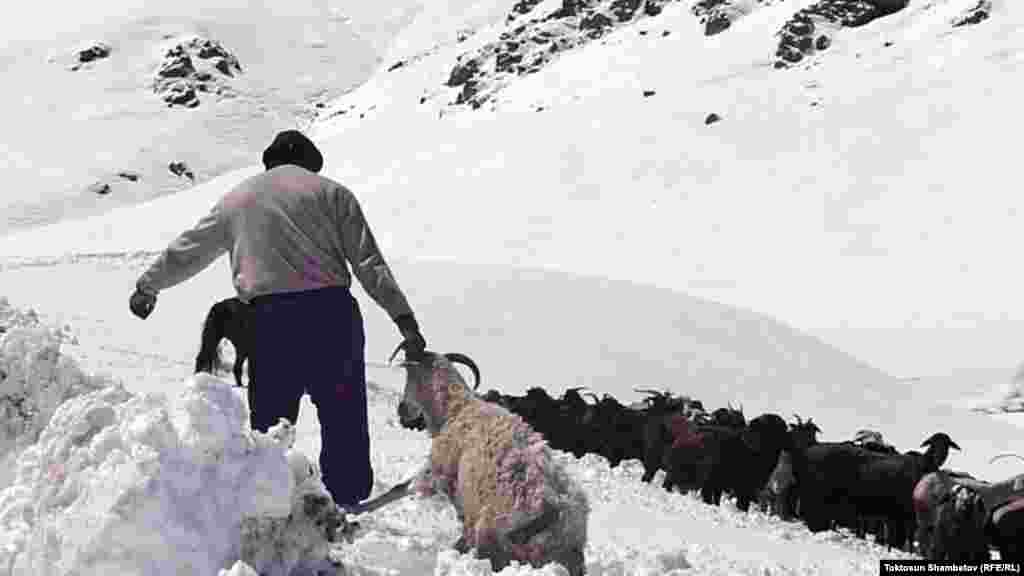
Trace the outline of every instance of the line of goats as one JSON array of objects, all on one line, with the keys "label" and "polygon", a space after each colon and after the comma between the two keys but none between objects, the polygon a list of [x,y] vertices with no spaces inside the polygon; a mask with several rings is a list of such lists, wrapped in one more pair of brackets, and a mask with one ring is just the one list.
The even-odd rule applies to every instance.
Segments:
[{"label": "line of goats", "polygon": [[[1024,474],[996,484],[978,480],[967,474],[940,469],[952,449],[961,449],[948,435],[939,431],[923,441],[924,452],[914,451],[903,453],[884,443],[879,432],[861,431],[852,442],[817,442],[818,427],[812,419],[787,422],[777,414],[763,414],[747,422],[741,408],[720,408],[707,413],[700,401],[662,391],[638,390],[649,395],[642,403],[626,406],[607,394],[602,397],[573,388],[557,399],[536,386],[520,398],[490,390],[481,398],[500,405],[523,418],[546,438],[551,447],[580,457],[589,452],[606,458],[613,468],[629,458],[643,462],[643,482],[651,482],[659,470],[665,471],[662,487],[667,490],[698,491],[706,504],[720,504],[723,494],[732,494],[739,509],[745,512],[753,504],[786,520],[801,520],[814,532],[845,527],[861,537],[871,534],[889,546],[919,553],[928,559],[954,561],[989,561],[994,547],[1003,561],[1020,562],[1024,557]],[[422,423],[403,423],[414,429]]]}]

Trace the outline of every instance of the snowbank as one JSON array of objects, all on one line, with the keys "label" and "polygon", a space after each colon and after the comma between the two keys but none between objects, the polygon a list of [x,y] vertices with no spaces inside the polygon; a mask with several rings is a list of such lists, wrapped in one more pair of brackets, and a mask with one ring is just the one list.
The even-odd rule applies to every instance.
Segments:
[{"label": "snowbank", "polygon": [[967,400],[968,407],[976,411],[995,414],[1004,413],[1017,413],[1024,412],[1024,362],[1018,366],[1012,378],[999,384],[982,396]]},{"label": "snowbank", "polygon": [[76,362],[61,351],[66,338],[65,330],[43,325],[34,310],[21,311],[10,306],[6,298],[0,297],[0,413],[2,420],[0,427],[0,490],[10,483],[15,460],[22,451],[35,442],[61,402],[89,391],[101,388],[110,381],[108,377],[88,375],[81,370]]},{"label": "snowbank", "polygon": [[[295,436],[284,424],[263,435],[248,428],[248,410],[229,382],[199,374],[185,383],[180,394],[170,400],[163,394],[134,395],[118,383],[75,397],[59,406],[37,442],[19,457],[13,484],[0,494],[0,575],[129,574],[150,575],[213,574],[241,560],[262,574],[281,575],[328,560],[325,524],[334,508],[309,461],[286,453]],[[288,537],[281,535],[280,523],[288,522]]]}]

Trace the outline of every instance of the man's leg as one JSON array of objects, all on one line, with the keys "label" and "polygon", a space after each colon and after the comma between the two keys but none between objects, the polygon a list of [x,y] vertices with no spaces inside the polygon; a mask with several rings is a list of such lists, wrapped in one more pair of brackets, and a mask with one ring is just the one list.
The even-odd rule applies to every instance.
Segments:
[{"label": "man's leg", "polygon": [[[301,358],[304,353],[305,338],[295,330],[294,301],[278,301],[271,298],[253,306],[252,317],[253,352],[249,358],[250,379],[248,392],[251,428],[265,433],[283,417],[295,425],[298,417],[301,397],[304,392],[304,375],[296,372],[296,358]],[[257,377],[261,384],[257,387],[255,383]]]},{"label": "man's leg", "polygon": [[325,369],[310,381],[309,391],[320,421],[322,446],[319,460],[323,481],[338,506],[350,506],[368,498],[373,488],[373,473],[371,461],[365,374],[365,340],[362,317],[357,304],[348,291],[336,290],[329,294],[330,300],[320,311],[320,319],[327,318],[331,325],[320,340],[323,346],[319,351]]}]

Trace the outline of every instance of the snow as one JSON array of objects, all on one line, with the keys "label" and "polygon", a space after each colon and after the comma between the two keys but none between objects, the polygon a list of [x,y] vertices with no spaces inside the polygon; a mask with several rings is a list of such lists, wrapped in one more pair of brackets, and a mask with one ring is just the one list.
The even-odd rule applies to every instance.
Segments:
[{"label": "snow", "polygon": [[42,325],[34,310],[22,311],[12,308],[5,298],[0,297],[0,325],[6,329],[0,336],[0,401],[3,407],[3,427],[0,431],[0,489],[11,483],[15,463],[24,450],[35,443],[59,405],[64,401],[88,391],[101,388],[111,380],[104,375],[89,375],[83,372],[75,361],[62,351],[62,346],[67,337],[65,330]]},{"label": "snow", "polygon": [[[328,544],[322,521],[337,513],[306,455],[290,451],[295,435],[285,423],[264,434],[248,430],[248,408],[229,382],[203,374],[188,379],[174,397],[158,394],[136,395],[117,384],[81,393],[59,405],[36,442],[19,455],[13,483],[0,494],[0,564],[9,575],[103,574],[212,574],[240,559],[263,574],[284,575],[330,567]],[[71,379],[80,373],[70,363],[61,369]],[[310,507],[306,498],[311,496],[321,507]]]},{"label": "snow", "polygon": [[[1021,130],[1015,69],[1020,63],[1019,7],[1007,2],[982,24],[953,29],[946,20],[970,3],[965,0],[911,2],[906,10],[866,26],[836,33],[834,46],[805,66],[779,72],[768,67],[779,25],[806,2],[766,5],[738,20],[727,33],[705,38],[685,3],[670,3],[659,16],[628,26],[583,49],[561,55],[549,68],[510,84],[498,99],[498,112],[440,113],[455,91],[441,86],[458,55],[498,33],[494,2],[451,3],[455,19],[440,16],[446,7],[383,6],[378,10],[412,22],[397,35],[378,72],[361,87],[327,104],[312,132],[324,149],[328,172],[360,193],[392,257],[538,267],[650,284],[765,313],[815,335],[895,376],[939,376],[958,369],[1016,365],[1015,337],[1024,326],[1016,301],[1013,247],[1020,243],[1014,149],[1001,138]],[[32,232],[11,236],[31,245],[47,242]],[[459,28],[480,30],[462,44],[453,37]],[[414,61],[390,73],[383,67],[416,54]],[[710,111],[724,119],[708,128],[702,121]],[[228,181],[219,181],[204,201],[209,204]],[[199,147],[202,157],[218,158],[220,153]],[[655,89],[655,97],[641,98],[642,89]],[[251,165],[259,154],[241,151]]]},{"label": "snow", "polygon": [[[449,504],[411,498],[363,517],[356,541],[328,545],[300,503],[318,494],[319,423],[307,397],[295,428],[270,437],[249,431],[243,394],[221,378],[190,375],[202,320],[211,304],[232,294],[225,260],[161,296],[153,316],[142,323],[127,312],[127,298],[139,273],[174,236],[197,220],[229,187],[261,169],[254,161],[275,130],[314,119],[306,104],[324,102],[309,130],[326,157],[325,172],[356,191],[433,348],[468,353],[483,369],[483,388],[515,394],[537,384],[556,394],[576,384],[632,402],[635,388],[669,388],[715,406],[741,402],[748,415],[769,411],[815,418],[826,440],[849,439],[862,428],[878,430],[900,450],[912,449],[933,432],[947,431],[962,448],[946,465],[994,481],[1019,472],[1019,462],[991,457],[1016,449],[1024,438],[1018,405],[1021,378],[1000,373],[1020,361],[1016,247],[1022,242],[1015,147],[999,138],[1020,132],[1021,7],[995,2],[992,17],[977,26],[951,27],[968,0],[923,1],[862,28],[836,30],[832,47],[789,71],[769,68],[779,27],[809,0],[750,7],[725,33],[705,38],[686,1],[563,55],[538,73],[507,83],[491,106],[465,112],[446,106],[457,91],[443,86],[456,57],[498,38],[508,6],[495,0],[385,1],[355,5],[289,3],[290,17],[220,0],[199,21],[187,2],[168,14],[140,4],[116,26],[100,17],[58,45],[37,39],[3,57],[8,77],[35,88],[5,92],[6,225],[49,224],[0,236],[0,291],[16,308],[0,306],[2,396],[32,407],[31,415],[5,420],[0,501],[0,574],[216,573],[491,574],[485,563],[449,550],[459,527]],[[612,470],[599,458],[561,455],[593,500],[587,574],[877,574],[878,559],[901,556],[841,533],[810,534],[801,526],[731,506],[713,507],[641,482],[638,462]],[[209,34],[237,53],[249,76],[236,103],[183,116],[138,105],[157,44],[168,34]],[[375,494],[406,478],[427,453],[427,437],[398,427],[394,413],[403,376],[381,363],[399,338],[391,321],[357,289],[366,322]],[[46,67],[46,56],[101,37],[127,58],[117,67],[95,66],[69,90],[66,69]],[[164,183],[75,200],[78,188],[113,170],[135,168]],[[195,187],[164,175],[167,160],[185,158],[199,173]],[[45,121],[75,126],[57,138],[38,128]],[[553,565],[539,570],[509,567],[502,574],[559,574]],[[266,41],[267,67],[253,66]],[[711,111],[723,120],[703,125]]]},{"label": "snow", "polygon": [[[350,545],[326,545],[313,517],[304,516],[302,494],[325,494],[312,461],[320,446],[312,405],[304,398],[298,427],[277,427],[267,435],[249,430],[243,395],[226,380],[202,374],[185,379],[163,393],[137,393],[118,382],[80,393],[59,406],[35,443],[18,460],[15,482],[0,493],[0,566],[8,566],[6,574],[149,574],[196,573],[245,574],[253,566],[262,574],[302,574],[327,568],[326,557],[352,574],[491,574],[480,560],[448,550],[459,529],[451,507],[437,500],[406,500],[359,518],[366,532]],[[602,458],[589,455],[580,460],[557,452],[592,496],[594,508],[587,554],[589,574],[654,575],[694,569],[703,574],[763,574],[765,570],[829,573],[838,565],[851,574],[875,573],[878,558],[894,554],[844,535],[810,535],[805,528],[756,513],[740,514],[728,503],[721,508],[704,506],[691,496],[673,495],[639,481],[641,466],[634,460],[613,471]],[[369,389],[377,491],[407,477],[421,462],[429,442],[425,435],[397,427],[394,408],[400,393],[400,377],[388,386],[371,381]],[[556,566],[534,569],[512,566],[500,574],[561,574]],[[62,365],[63,381],[83,372],[71,360]],[[5,351],[22,329],[16,327],[4,334]]]},{"label": "snow", "polygon": [[[0,95],[0,122],[11,131],[0,143],[0,170],[22,189],[0,199],[0,234],[65,219],[101,213],[118,206],[135,204],[186,189],[193,183],[168,171],[169,162],[185,161],[200,183],[253,163],[277,131],[305,125],[316,103],[337,96],[368,77],[377,63],[376,39],[362,39],[354,28],[358,22],[338,18],[346,3],[318,0],[255,4],[234,0],[168,3],[151,0],[117,0],[83,5],[72,2],[34,4],[9,34],[0,34],[5,51],[0,58],[9,90]],[[199,108],[168,107],[153,92],[153,79],[168,44],[196,34],[220,42],[240,60],[243,71],[227,81],[235,94],[232,98],[200,93]],[[83,46],[102,40],[113,48],[111,55],[72,72],[67,64]],[[111,193],[100,196],[86,189],[96,181],[111,182]],[[137,181],[123,181],[112,176],[122,170],[139,174]],[[74,130],[62,129],[58,138],[47,126],[74,126]],[[253,35],[255,28],[269,32]]]}]

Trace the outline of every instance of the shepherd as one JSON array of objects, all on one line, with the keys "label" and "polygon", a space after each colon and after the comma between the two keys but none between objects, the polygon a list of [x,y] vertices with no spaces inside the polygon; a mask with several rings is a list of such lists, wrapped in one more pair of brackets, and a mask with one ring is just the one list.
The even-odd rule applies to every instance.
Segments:
[{"label": "shepherd", "polygon": [[130,311],[143,320],[153,312],[159,291],[176,286],[199,273],[224,253],[229,253],[235,293],[250,307],[251,357],[250,421],[253,429],[265,432],[283,417],[295,425],[304,391],[309,393],[320,421],[322,446],[319,460],[323,481],[337,505],[348,510],[370,495],[373,485],[365,376],[365,336],[360,307],[350,292],[351,277],[346,261],[369,296],[390,315],[409,348],[422,351],[427,346],[412,310],[383,256],[355,195],[342,184],[319,174],[324,160],[316,145],[298,130],[288,130],[278,133],[262,157],[266,171],[246,179],[223,196],[197,224],[177,237],[139,278],[129,302]]}]

